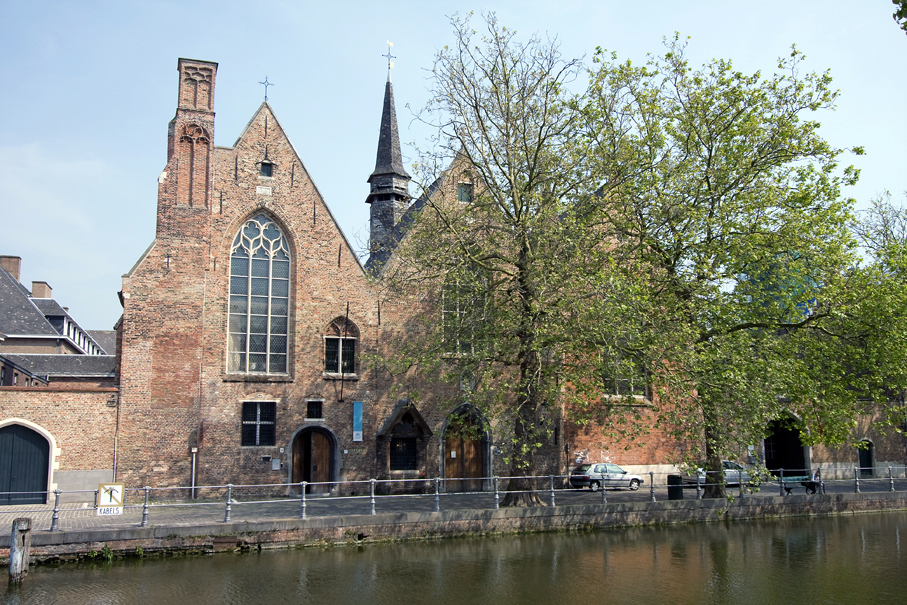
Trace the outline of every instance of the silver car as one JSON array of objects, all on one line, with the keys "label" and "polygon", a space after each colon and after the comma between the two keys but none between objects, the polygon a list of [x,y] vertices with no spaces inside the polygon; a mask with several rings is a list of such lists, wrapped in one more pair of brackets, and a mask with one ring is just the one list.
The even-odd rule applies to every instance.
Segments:
[{"label": "silver car", "polygon": [[602,487],[609,488],[625,488],[636,491],[644,481],[640,476],[629,473],[617,465],[610,463],[587,463],[580,465],[574,469],[570,476],[570,482],[573,487],[578,488],[589,487],[592,491],[596,491]]},{"label": "silver car", "polygon": [[[741,483],[746,484],[751,481],[751,476],[745,468],[737,462],[726,460],[722,460],[722,466],[724,474],[724,481],[727,486],[737,486]],[[699,481],[702,485],[706,483],[706,471],[701,468],[697,470],[699,477]]]}]

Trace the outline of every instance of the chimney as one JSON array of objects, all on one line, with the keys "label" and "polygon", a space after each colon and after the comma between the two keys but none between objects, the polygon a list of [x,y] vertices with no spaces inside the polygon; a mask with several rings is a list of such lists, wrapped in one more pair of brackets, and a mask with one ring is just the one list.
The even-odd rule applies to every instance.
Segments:
[{"label": "chimney", "polygon": [[48,299],[52,298],[52,290],[48,283],[43,281],[32,281],[32,297],[40,299]]},{"label": "chimney", "polygon": [[18,281],[20,276],[21,261],[21,257],[15,256],[0,256],[0,266],[5,270],[12,275],[12,277]]}]

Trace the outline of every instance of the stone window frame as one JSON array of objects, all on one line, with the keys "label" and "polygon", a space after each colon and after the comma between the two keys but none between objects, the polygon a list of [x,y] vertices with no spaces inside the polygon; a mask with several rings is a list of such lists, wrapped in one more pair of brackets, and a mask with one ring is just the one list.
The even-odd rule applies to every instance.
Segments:
[{"label": "stone window frame", "polygon": [[[275,219],[263,212],[258,212],[244,219],[230,247],[230,261],[228,273],[228,288],[226,351],[226,370],[228,375],[269,376],[287,377],[289,373],[289,353],[292,270],[292,256],[287,235]],[[256,275],[256,261],[268,260],[267,275]],[[264,236],[273,227],[277,232],[277,237]],[[264,301],[264,313],[253,313],[256,309]],[[265,332],[253,331],[255,322],[261,330],[263,320]],[[255,345],[263,337],[264,350],[257,350],[261,345]],[[253,354],[255,364],[264,364],[263,369],[253,368]],[[255,291],[266,284],[267,293]],[[241,268],[245,260],[245,270]]]},{"label": "stone window frame", "polygon": [[[306,408],[305,421],[324,421],[324,399],[306,399]],[[311,411],[317,411],[319,415],[311,415]],[[318,404],[317,408],[312,404]]]}]

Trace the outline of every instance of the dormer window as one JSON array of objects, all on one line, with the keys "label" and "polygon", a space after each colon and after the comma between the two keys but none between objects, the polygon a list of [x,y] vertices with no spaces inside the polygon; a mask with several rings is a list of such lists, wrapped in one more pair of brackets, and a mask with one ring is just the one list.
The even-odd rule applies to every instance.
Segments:
[{"label": "dormer window", "polygon": [[273,164],[267,161],[263,161],[260,165],[260,177],[271,178],[273,177]]}]

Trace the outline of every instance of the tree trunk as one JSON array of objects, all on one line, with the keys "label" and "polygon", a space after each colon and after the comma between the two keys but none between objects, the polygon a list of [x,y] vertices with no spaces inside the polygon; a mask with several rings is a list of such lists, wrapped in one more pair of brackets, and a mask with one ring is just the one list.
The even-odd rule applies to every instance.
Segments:
[{"label": "tree trunk", "polygon": [[[534,462],[539,426],[538,418],[541,371],[541,362],[536,343],[536,320],[533,304],[535,300],[535,292],[529,280],[529,247],[523,244],[518,265],[517,281],[520,298],[520,315],[521,323],[518,335],[519,351],[520,391],[518,395],[518,407],[514,424],[510,468],[511,478],[535,474],[536,468]],[[509,480],[506,487],[507,494],[501,504],[505,506],[545,506],[538,494],[532,491],[535,487],[529,479],[514,478]]]},{"label": "tree trunk", "polygon": [[706,448],[706,479],[704,493],[704,498],[726,498],[726,488],[722,462],[722,451],[720,445],[723,441],[723,427],[720,426],[712,401],[705,398],[703,406],[704,419],[705,423],[704,433]]},{"label": "tree trunk", "polygon": [[[513,448],[509,469],[510,477],[519,477],[535,474],[533,438],[533,434],[536,427],[535,408],[526,397],[518,412],[514,427]],[[507,492],[500,506],[511,507],[536,507],[545,505],[538,493],[533,491],[537,486],[532,485],[532,479],[514,478],[508,480],[504,490]]]}]

